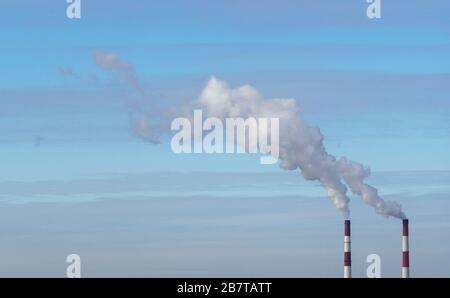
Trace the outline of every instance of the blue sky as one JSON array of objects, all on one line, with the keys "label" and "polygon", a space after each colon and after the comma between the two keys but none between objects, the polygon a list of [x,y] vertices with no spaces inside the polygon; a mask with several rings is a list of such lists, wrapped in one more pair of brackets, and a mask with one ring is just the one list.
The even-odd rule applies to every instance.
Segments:
[{"label": "blue sky", "polygon": [[[369,20],[365,15],[366,1],[272,1],[268,0],[250,1],[82,1],[82,20],[68,20],[65,14],[66,1],[2,1],[0,9],[0,203],[5,214],[0,221],[4,236],[0,251],[8,260],[0,258],[0,275],[63,275],[65,252],[79,249],[90,262],[87,272],[93,275],[192,275],[206,273],[214,275],[290,275],[341,276],[341,216],[334,208],[319,185],[303,181],[298,172],[284,172],[276,166],[260,165],[257,156],[174,155],[167,143],[153,146],[135,137],[129,127],[127,100],[129,91],[112,75],[104,72],[96,66],[93,55],[98,52],[114,52],[134,67],[144,87],[158,105],[169,106],[196,99],[210,76],[215,75],[235,86],[251,83],[267,98],[292,97],[298,101],[302,115],[308,122],[321,128],[328,151],[337,156],[345,156],[370,166],[374,173],[373,182],[381,194],[401,202],[413,223],[417,219],[416,249],[417,275],[449,275],[450,271],[425,262],[426,258],[450,257],[449,250],[435,251],[429,243],[450,226],[449,202],[450,166],[450,2],[441,0],[421,1],[383,1],[381,20]],[[354,219],[360,221],[360,260],[373,244],[391,264],[397,260],[399,223],[381,218],[352,198]],[[321,251],[317,258],[327,257],[331,265],[314,268],[308,260],[323,244],[335,248],[332,253]],[[284,244],[295,245],[279,261],[281,265],[258,263],[270,257],[276,258]],[[222,245],[248,238],[240,251],[227,252]],[[248,269],[215,262],[215,250],[223,259],[241,264],[248,260]],[[146,261],[155,264],[154,270],[146,268],[130,255],[137,250]],[[147,247],[152,240],[159,243],[148,256],[139,246]],[[211,259],[189,271],[200,258],[200,251]],[[96,248],[90,245],[100,229],[104,235]],[[396,276],[398,267],[386,264],[386,275]],[[394,241],[385,247],[379,244],[384,238],[382,231]],[[76,222],[78,213],[85,215],[78,225],[65,221],[65,216]],[[298,227],[306,227],[294,242],[291,238]],[[362,228],[375,232],[375,239],[367,239]],[[174,205],[187,204],[187,210],[171,209]],[[356,272],[365,275],[362,260]],[[115,230],[129,231],[115,238]],[[102,259],[100,251],[106,251],[110,257]],[[120,266],[108,267],[113,258]],[[298,260],[296,268],[290,266],[292,260]],[[181,251],[186,251],[187,260],[183,261]],[[53,260],[51,255],[61,255],[61,259]],[[443,240],[450,248],[450,237]],[[204,224],[215,227],[205,231]],[[42,263],[33,257],[42,255]],[[183,246],[174,245],[181,238]],[[51,246],[53,253],[44,253]],[[40,247],[36,252],[28,247]],[[308,246],[297,248],[308,241]],[[128,240],[130,245],[120,246]]]}]

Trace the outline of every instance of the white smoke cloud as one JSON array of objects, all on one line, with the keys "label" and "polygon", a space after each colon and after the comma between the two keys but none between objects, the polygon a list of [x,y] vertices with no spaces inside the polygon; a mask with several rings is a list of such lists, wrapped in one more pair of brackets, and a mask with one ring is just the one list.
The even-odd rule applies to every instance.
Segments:
[{"label": "white smoke cloud", "polygon": [[[200,96],[194,104],[195,108],[202,108],[206,117],[217,117],[223,121],[227,118],[263,118],[279,118],[279,158],[281,162],[281,167],[286,170],[300,170],[303,177],[307,180],[320,181],[330,199],[346,218],[349,217],[349,199],[347,195],[349,187],[352,193],[361,197],[364,202],[373,207],[376,212],[387,217],[406,218],[400,206],[397,202],[383,200],[378,194],[377,189],[365,183],[365,179],[370,175],[370,170],[359,163],[342,158],[338,160],[327,152],[323,144],[323,136],[318,127],[308,125],[302,120],[297,103],[294,99],[264,99],[254,87],[246,85],[234,89],[229,87],[227,83],[212,77],[207,83]],[[151,143],[159,143],[161,133],[170,130],[167,118],[155,113],[151,117],[143,111],[138,103],[130,103],[130,120],[131,126],[136,135]],[[115,53],[97,53],[94,58],[98,66],[105,70],[116,72],[122,81],[126,82],[136,91],[144,97],[146,96],[132,65],[122,61]],[[171,110],[170,115],[187,115],[186,111],[193,111],[184,106]]]},{"label": "white smoke cloud", "polygon": [[153,111],[146,111],[143,107],[142,101],[147,102],[151,101],[147,93],[146,93],[132,64],[122,61],[116,53],[106,52],[98,52],[94,54],[95,63],[101,68],[106,71],[114,72],[122,82],[126,83],[137,94],[137,99],[133,100],[127,97],[126,101],[130,109],[129,116],[130,127],[131,127],[136,136],[152,144],[160,144],[161,124],[154,118],[158,118],[157,114]]},{"label": "white smoke cloud", "polygon": [[323,144],[323,136],[318,127],[307,125],[301,118],[297,104],[294,99],[275,99],[267,100],[262,97],[256,89],[248,85],[242,86],[234,89],[229,87],[226,82],[220,81],[213,77],[209,81],[200,96],[196,103],[204,109],[207,117],[217,117],[223,119],[230,117],[276,117],[280,119],[280,127],[279,134],[281,167],[287,170],[294,170],[299,169],[305,179],[319,181],[325,189],[329,197],[336,207],[347,217],[349,216],[349,200],[347,193],[349,187],[352,193],[361,197],[363,201],[373,207],[376,212],[387,217],[391,216],[399,218],[405,217],[398,203],[390,201],[384,201],[378,194],[377,189],[365,183],[365,179],[370,175],[370,170],[359,163],[342,158],[338,160],[327,152]]},{"label": "white smoke cloud", "polygon": [[141,93],[143,93],[143,89],[141,86],[140,82],[132,64],[122,61],[116,53],[107,53],[99,52],[94,54],[94,58],[97,65],[101,68],[108,71],[113,71],[117,73],[120,79],[132,85],[135,89]]}]

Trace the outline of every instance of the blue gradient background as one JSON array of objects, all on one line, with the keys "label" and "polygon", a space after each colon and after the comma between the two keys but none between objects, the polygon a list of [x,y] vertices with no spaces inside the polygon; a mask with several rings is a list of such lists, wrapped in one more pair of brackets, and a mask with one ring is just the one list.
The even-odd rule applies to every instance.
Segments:
[{"label": "blue gradient background", "polygon": [[[328,151],[338,157],[345,156],[370,166],[374,174],[369,180],[385,198],[395,200],[402,204],[411,221],[411,276],[450,276],[450,2],[441,0],[421,1],[382,1],[382,20],[369,20],[366,16],[366,1],[342,1],[268,1],[112,1],[100,0],[82,1],[82,20],[67,20],[65,1],[19,1],[0,2],[0,276],[64,276],[67,254],[81,254],[83,276],[342,276],[342,219],[318,184],[304,181],[298,172],[284,172],[276,166],[260,165],[258,155],[174,155],[167,143],[153,146],[135,137],[128,124],[127,90],[111,75],[101,71],[95,64],[93,54],[99,51],[116,52],[125,61],[133,64],[146,90],[153,94],[158,105],[171,106],[183,101],[194,101],[212,74],[235,85],[252,84],[267,97],[296,97],[306,121],[321,128]],[[376,253],[382,256],[382,276],[400,276],[400,221],[379,217],[357,198],[352,198],[354,276],[365,277],[367,254]]]}]

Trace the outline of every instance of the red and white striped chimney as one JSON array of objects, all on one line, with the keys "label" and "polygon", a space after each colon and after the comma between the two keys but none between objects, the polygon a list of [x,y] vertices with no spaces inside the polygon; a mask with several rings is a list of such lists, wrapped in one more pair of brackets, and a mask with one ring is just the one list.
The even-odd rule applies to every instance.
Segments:
[{"label": "red and white striped chimney", "polygon": [[345,220],[344,225],[344,278],[350,278],[352,277],[351,270],[351,227],[350,220]]},{"label": "red and white striped chimney", "polygon": [[409,265],[409,223],[408,219],[403,219],[402,248],[402,278],[410,278]]}]

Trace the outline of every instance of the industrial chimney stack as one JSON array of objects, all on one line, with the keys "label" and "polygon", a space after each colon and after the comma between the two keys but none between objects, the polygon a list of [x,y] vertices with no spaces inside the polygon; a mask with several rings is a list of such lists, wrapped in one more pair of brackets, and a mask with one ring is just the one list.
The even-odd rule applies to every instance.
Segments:
[{"label": "industrial chimney stack", "polygon": [[410,278],[409,265],[409,223],[408,219],[404,219],[403,221],[402,252],[402,278]]},{"label": "industrial chimney stack", "polygon": [[345,220],[344,225],[344,274],[344,278],[350,278],[352,277],[351,270],[351,227],[350,220]]}]

